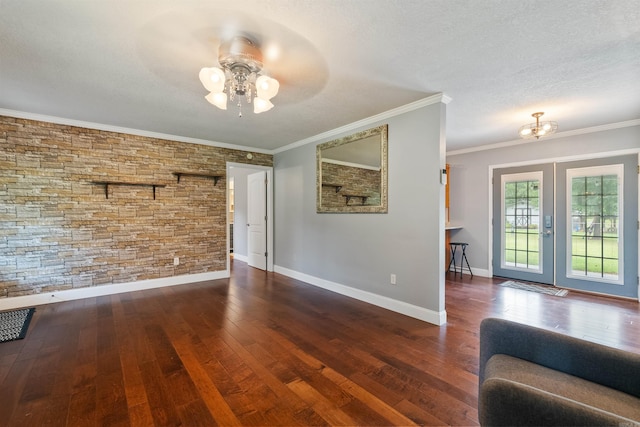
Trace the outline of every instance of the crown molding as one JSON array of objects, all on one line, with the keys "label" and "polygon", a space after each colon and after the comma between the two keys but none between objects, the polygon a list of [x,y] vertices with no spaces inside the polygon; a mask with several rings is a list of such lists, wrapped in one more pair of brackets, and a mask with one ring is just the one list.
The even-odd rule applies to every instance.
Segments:
[{"label": "crown molding", "polygon": [[325,138],[329,138],[362,127],[430,105],[440,103],[449,104],[453,99],[443,93],[439,93],[419,100],[358,121],[284,146],[274,150],[270,150],[194,138],[148,131],[137,129],[77,120],[0,108],[0,115],[17,118],[58,124],[111,132],[128,134],[152,138],[210,146],[272,155],[318,141]]},{"label": "crown molding", "polygon": [[[602,125],[586,128],[567,131],[556,133],[546,137],[544,137],[544,140],[550,140],[605,131],[618,129],[640,125],[640,119],[635,119],[626,121]],[[450,151],[445,152],[447,156],[457,155],[489,150],[515,146],[518,145],[528,144],[537,142],[539,140],[533,139],[521,139],[489,144],[468,148]]]},{"label": "crown molding", "polygon": [[[430,105],[438,103],[449,104],[453,99],[442,93],[434,95],[387,111],[335,129],[292,143],[274,150],[269,150],[252,147],[155,132],[70,119],[0,108],[0,115],[22,119],[33,120],[97,130],[128,134],[152,138],[210,146],[272,155],[324,139],[337,136],[343,133]],[[640,125],[640,118],[632,120],[561,132],[543,138],[549,140],[636,126]],[[518,139],[456,150],[448,151],[446,155],[451,156],[532,143],[538,141],[533,139]]]},{"label": "crown molding", "polygon": [[47,122],[57,124],[110,132],[127,134],[158,139],[210,146],[265,154],[273,154],[271,150],[266,150],[257,148],[226,143],[155,132],[131,128],[115,126],[58,117],[18,111],[0,108],[0,115],[22,119]]},{"label": "crown molding", "polygon": [[378,114],[320,134],[283,146],[272,151],[272,154],[276,154],[306,145],[311,143],[315,143],[325,139],[330,139],[357,129],[409,112],[413,111],[426,106],[441,103],[448,104],[453,99],[443,93],[439,93],[429,97],[383,112]]}]

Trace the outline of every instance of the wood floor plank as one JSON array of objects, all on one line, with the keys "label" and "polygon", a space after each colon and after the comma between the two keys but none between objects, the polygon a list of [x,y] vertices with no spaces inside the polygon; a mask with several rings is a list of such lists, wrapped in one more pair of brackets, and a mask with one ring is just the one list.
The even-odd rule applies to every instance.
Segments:
[{"label": "wood floor plank", "polygon": [[237,426],[242,425],[234,413],[217,388],[211,377],[210,378],[203,366],[208,362],[199,360],[196,354],[192,351],[188,345],[181,345],[179,342],[176,346],[178,353],[183,362],[204,402],[214,419],[217,425],[224,426]]},{"label": "wood floor plank", "polygon": [[178,407],[178,412],[183,426],[203,427],[208,427],[217,425],[211,413],[204,402],[200,398]]},{"label": "wood floor plank", "polygon": [[[371,417],[366,420],[359,420],[362,425],[386,425],[409,426],[416,424],[413,421],[402,414],[393,407],[377,397],[358,384],[344,377],[331,369],[323,369],[323,374],[342,387],[347,392],[356,398],[360,403],[359,407],[357,412],[362,413],[372,410],[378,414],[380,418]],[[347,411],[348,414],[354,411]]]},{"label": "wood floor plank", "polygon": [[126,401],[126,395],[122,373],[122,367],[119,355],[119,349],[113,316],[111,296],[105,296],[97,299],[98,303],[97,310],[98,319],[97,328],[97,349],[96,397],[97,417],[100,423],[110,425],[128,425],[128,411]]},{"label": "wood floor plank", "polygon": [[123,380],[127,405],[131,414],[132,408],[136,408],[136,419],[141,420],[151,420],[151,415],[146,394],[145,386],[137,361],[136,353],[132,351],[135,347],[135,323],[128,318],[126,312],[119,295],[112,297],[115,332],[118,344],[118,352],[121,363]]},{"label": "wood floor plank", "polygon": [[97,425],[97,405],[95,383],[92,384],[92,385],[74,393],[70,396],[70,400],[68,408],[68,414],[66,422],[66,425],[79,427],[93,425]]},{"label": "wood floor plank", "polygon": [[130,425],[138,427],[150,427],[155,425],[154,422],[149,405],[147,404],[141,404],[136,406],[129,406],[128,410],[129,416]]},{"label": "wood floor plank", "polygon": [[7,420],[13,419],[28,378],[36,358],[27,358],[26,360],[18,359],[11,365],[11,369],[5,378],[0,391],[0,408],[4,418]]},{"label": "wood floor plank", "polygon": [[335,403],[330,401],[317,391],[315,387],[307,383],[303,380],[297,380],[287,384],[294,392],[313,407],[316,413],[331,425],[335,425],[354,426],[359,424],[356,421],[343,411],[336,407]]},{"label": "wood floor plank", "polygon": [[0,356],[0,383],[1,385],[8,374],[13,364],[18,357],[18,353],[14,353],[10,354]]},{"label": "wood floor plank", "polygon": [[163,374],[158,364],[153,361],[145,361],[140,367],[147,394],[150,410],[154,421],[154,425],[161,426],[181,425],[180,416],[177,409],[171,400],[169,393],[163,380]]},{"label": "wood floor plank", "polygon": [[269,367],[273,365],[273,359],[269,358],[265,358],[259,359],[259,355],[266,352],[261,350],[256,352],[252,350],[260,346],[253,344],[246,348],[229,336],[228,335],[225,340],[235,352],[247,365],[260,380],[264,384],[273,392],[278,401],[278,405],[284,404],[294,413],[305,410],[308,406],[300,399],[271,371]]},{"label": "wood floor plank", "polygon": [[212,425],[236,426],[349,425],[477,425],[477,383],[480,321],[491,316],[519,321],[640,354],[640,309],[637,302],[572,292],[563,298],[497,286],[504,279],[445,275],[447,324],[438,327],[276,274],[259,271],[235,260],[231,278],[38,306],[25,339],[0,344],[0,424],[7,427],[40,425],[65,426],[113,425],[134,426]]},{"label": "wood floor plank", "polygon": [[[428,411],[418,406],[406,399],[404,399],[396,405],[396,409],[412,420],[416,424],[424,426],[440,426],[447,425],[447,423]],[[476,422],[468,424],[471,425],[476,425]]]}]

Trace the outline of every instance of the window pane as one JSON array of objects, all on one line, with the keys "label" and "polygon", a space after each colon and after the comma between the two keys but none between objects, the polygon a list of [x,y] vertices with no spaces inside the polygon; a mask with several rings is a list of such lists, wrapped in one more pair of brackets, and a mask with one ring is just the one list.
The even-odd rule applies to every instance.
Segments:
[{"label": "window pane", "polygon": [[505,257],[505,264],[512,266],[515,264],[515,251],[509,249],[504,251]]}]

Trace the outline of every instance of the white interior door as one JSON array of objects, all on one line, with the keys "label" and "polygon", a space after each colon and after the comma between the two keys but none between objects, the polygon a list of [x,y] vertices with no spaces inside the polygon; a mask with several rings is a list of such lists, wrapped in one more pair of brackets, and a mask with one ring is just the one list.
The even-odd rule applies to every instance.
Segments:
[{"label": "white interior door", "polygon": [[247,209],[248,245],[248,265],[263,270],[267,270],[267,183],[267,171],[261,171],[248,176],[248,202]]}]

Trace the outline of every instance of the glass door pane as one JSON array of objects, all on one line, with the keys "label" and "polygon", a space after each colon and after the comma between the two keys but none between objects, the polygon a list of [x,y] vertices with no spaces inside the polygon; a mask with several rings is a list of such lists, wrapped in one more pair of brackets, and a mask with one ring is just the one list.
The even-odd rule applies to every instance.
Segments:
[{"label": "glass door pane", "polygon": [[567,268],[567,277],[604,279],[613,283],[620,283],[620,261],[623,257],[623,240],[619,232],[619,224],[624,223],[620,217],[622,201],[620,191],[623,174],[622,164],[608,166],[567,170],[567,182],[570,187],[571,203],[567,205],[572,225],[571,229]]},{"label": "glass door pane", "polygon": [[540,189],[542,175],[541,171],[525,174],[502,175],[503,203],[503,216],[504,220],[502,230],[503,251],[501,259],[502,268],[513,268],[537,271],[541,271],[540,246],[540,208],[541,204]]}]

